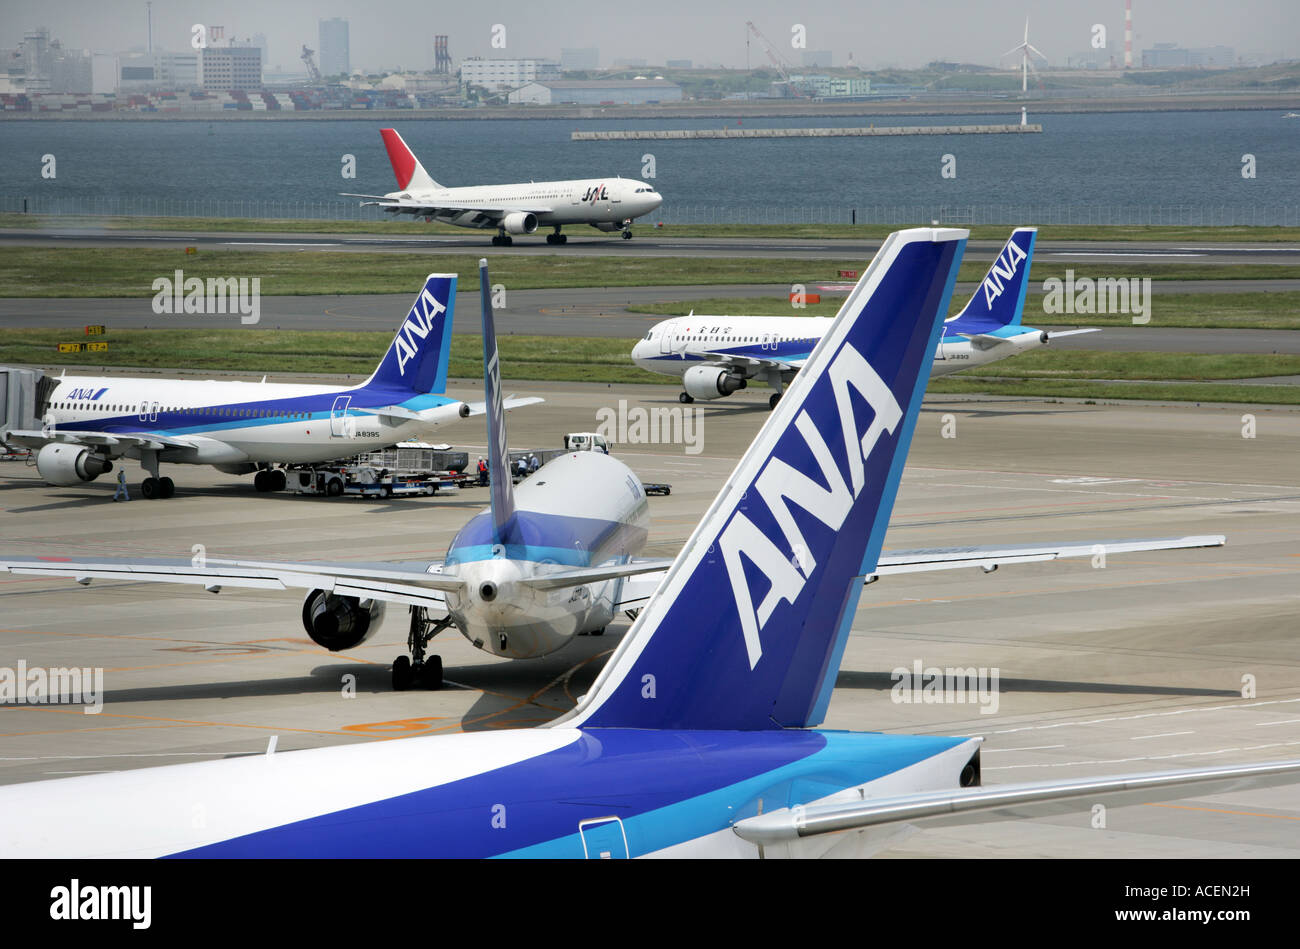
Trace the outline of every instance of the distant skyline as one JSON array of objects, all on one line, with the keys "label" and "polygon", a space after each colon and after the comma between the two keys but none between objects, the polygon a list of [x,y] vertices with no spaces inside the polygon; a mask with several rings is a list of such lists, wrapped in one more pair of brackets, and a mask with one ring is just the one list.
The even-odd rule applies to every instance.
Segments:
[{"label": "distant skyline", "polygon": [[[430,4],[425,0],[390,0],[380,5],[352,0],[282,0],[154,0],[154,48],[189,49],[192,24],[223,25],[227,39],[266,34],[269,70],[299,71],[301,45],[318,46],[318,20],[342,16],[350,21],[350,52],[353,71],[432,68],[434,34],[447,34],[454,62],[470,56],[559,59],[561,48],[598,46],[602,67],[621,59],[642,59],[659,66],[669,59],[688,59],[698,66],[746,67],[746,20],[752,19],[793,66],[801,63],[803,50],[791,46],[792,26],[804,25],[807,50],[832,50],[835,67],[853,61],[863,68],[916,67],[937,59],[1011,67],[1000,54],[1019,43],[1028,13],[1031,41],[1055,66],[1090,49],[1093,23],[1106,26],[1108,51],[1122,62],[1124,0],[986,0],[973,4],[955,0],[918,0],[866,4],[844,0],[798,3],[781,0],[730,0],[705,6],[686,0],[663,0],[637,5],[615,5],[603,0],[566,0],[545,4],[515,0],[460,6]],[[1216,0],[1134,0],[1135,55],[1161,41],[1186,47],[1231,46],[1238,57],[1300,58],[1300,4],[1293,0],[1245,0],[1229,5]],[[6,0],[0,20],[0,47],[16,47],[25,32],[44,25],[68,47],[118,52],[146,46],[145,0]],[[768,65],[766,51],[754,40],[748,53],[751,68]],[[492,47],[493,27],[504,25],[505,49]]]}]

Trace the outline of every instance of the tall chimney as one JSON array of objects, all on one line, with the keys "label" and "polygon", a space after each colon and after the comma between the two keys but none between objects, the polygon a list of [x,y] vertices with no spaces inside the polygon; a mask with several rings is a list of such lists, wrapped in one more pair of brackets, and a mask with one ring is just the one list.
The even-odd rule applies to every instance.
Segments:
[{"label": "tall chimney", "polygon": [[147,10],[147,49],[149,53],[153,53],[152,20],[152,0],[148,0],[146,4]]},{"label": "tall chimney", "polygon": [[1132,40],[1132,0],[1125,0],[1125,49],[1124,58],[1125,68],[1129,69],[1133,68]]}]

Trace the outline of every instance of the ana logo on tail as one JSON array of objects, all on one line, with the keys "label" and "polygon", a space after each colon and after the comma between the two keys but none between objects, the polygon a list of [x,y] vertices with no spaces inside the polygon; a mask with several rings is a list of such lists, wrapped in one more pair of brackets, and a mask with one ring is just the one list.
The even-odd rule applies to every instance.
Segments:
[{"label": "ana logo on tail", "polygon": [[434,321],[446,311],[446,307],[432,295],[426,286],[412,307],[395,340],[398,362],[399,374],[404,376],[406,364],[417,355],[418,348],[432,330]]},{"label": "ana logo on tail", "polygon": [[[864,486],[864,463],[885,431],[893,435],[904,414],[889,387],[854,347],[846,343],[827,371],[833,391],[852,484],[847,485],[820,429],[803,409],[794,423],[820,469],[820,480],[773,456],[753,485],[783,534],[789,554],[782,550],[743,513],[738,512],[718,539],[736,602],[751,670],[763,656],[759,634],[781,600],[794,604],[817,565],[792,514],[791,503],[835,531],[840,528]],[[875,414],[869,428],[860,438],[850,397],[849,386],[865,398]],[[741,555],[765,576],[770,585],[756,611]]]},{"label": "ana logo on tail", "polygon": [[1002,294],[1004,287],[1004,281],[1009,281],[1014,277],[1019,262],[1027,258],[1026,252],[1019,247],[1015,241],[1011,240],[1007,244],[1003,251],[995,261],[989,273],[983,282],[983,287],[986,298],[986,304],[991,307],[993,301]]}]

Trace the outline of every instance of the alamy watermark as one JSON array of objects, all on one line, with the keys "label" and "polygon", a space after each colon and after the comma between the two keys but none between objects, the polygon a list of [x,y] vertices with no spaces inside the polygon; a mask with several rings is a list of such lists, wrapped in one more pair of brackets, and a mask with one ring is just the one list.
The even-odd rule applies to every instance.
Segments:
[{"label": "alamy watermark", "polygon": [[1132,324],[1142,325],[1150,322],[1152,280],[1148,277],[1138,278],[1107,277],[1094,279],[1088,277],[1076,278],[1073,269],[1066,269],[1064,281],[1054,276],[1043,281],[1043,311],[1048,314],[1133,314]]},{"label": "alamy watermark", "polygon": [[1000,700],[999,693],[1000,670],[995,667],[991,669],[984,667],[951,668],[925,667],[921,659],[915,659],[911,669],[898,667],[891,671],[891,701],[898,704],[978,704],[981,714],[997,714]]},{"label": "alamy watermark", "polygon": [[629,409],[627,399],[620,399],[617,409],[607,406],[600,407],[596,413],[597,423],[596,432],[610,442],[618,444],[683,444],[685,454],[698,454],[702,451],[704,414],[701,409],[682,406],[645,408],[638,406]]},{"label": "alamy watermark", "polygon": [[154,314],[196,314],[207,315],[240,313],[241,324],[252,325],[260,322],[260,277],[210,277],[205,280],[198,277],[185,277],[182,269],[177,269],[172,277],[159,277],[154,280],[151,288],[155,294],[151,304]]},{"label": "alamy watermark", "polygon": [[13,705],[83,705],[84,714],[99,714],[103,707],[103,668],[51,667],[28,666],[24,659],[18,661],[16,668],[0,667],[0,706]]}]

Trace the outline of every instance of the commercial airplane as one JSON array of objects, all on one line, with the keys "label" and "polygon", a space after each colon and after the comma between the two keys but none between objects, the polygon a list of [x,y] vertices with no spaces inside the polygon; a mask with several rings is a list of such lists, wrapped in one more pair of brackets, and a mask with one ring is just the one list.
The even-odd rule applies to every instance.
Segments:
[{"label": "commercial airplane", "polygon": [[[722,398],[746,387],[750,379],[760,379],[776,390],[768,402],[774,409],[784,388],[808,359],[814,347],[833,322],[832,318],[694,315],[657,322],[631,350],[635,365],[656,373],[681,376],[684,390],[678,397],[682,403]],[[945,322],[930,370],[931,378],[987,364],[1048,344],[1050,339],[1097,330],[1081,329],[1049,333],[1020,324],[1037,228],[1020,228],[1014,231],[963,310]]]},{"label": "commercial airplane", "polygon": [[547,235],[547,244],[566,244],[567,236],[560,231],[563,225],[587,224],[605,233],[621,232],[624,240],[632,239],[631,221],[660,207],[663,197],[648,182],[621,178],[587,179],[457,187],[446,187],[433,180],[394,128],[380,130],[400,190],[382,195],[347,194],[343,196],[367,198],[361,205],[382,207],[387,213],[411,215],[462,227],[498,230],[491,243],[495,246],[510,246],[514,235],[533,235],[539,228],[552,227],[554,232]]},{"label": "commercial airplane", "polygon": [[[272,465],[325,462],[394,444],[442,424],[464,418],[483,409],[444,395],[453,323],[456,275],[430,274],[374,373],[360,386],[341,387],[320,385],[174,380],[113,376],[57,378],[37,413],[43,419],[42,429],[0,431],[0,441],[36,449],[36,468],[51,485],[68,486],[91,481],[113,469],[113,459],[137,458],[148,475],[139,488],[145,499],[168,498],[174,494],[174,480],[159,475],[161,463],[211,465],[228,474],[254,473],[257,491],[275,491],[285,487],[285,473]],[[543,401],[538,398],[508,399],[511,408]]]},{"label": "commercial airplane", "polygon": [[[648,598],[672,560],[638,558],[648,535],[648,501],[640,480],[620,461],[600,452],[576,451],[557,457],[514,489],[510,475],[503,399],[486,261],[480,261],[480,272],[491,501],[488,509],[475,515],[455,536],[443,560],[396,563],[280,563],[207,560],[199,566],[188,560],[100,561],[58,573],[87,582],[96,577],[196,584],[216,593],[224,587],[306,588],[301,621],[312,641],[334,652],[351,649],[370,639],[380,627],[387,602],[410,607],[409,656],[398,656],[391,675],[395,689],[407,689],[417,678],[431,689],[442,686],[442,658],[425,653],[429,640],[452,625],[478,648],[506,658],[533,658],[558,650],[582,633],[600,633],[619,612],[634,609]],[[449,284],[448,293],[454,293],[455,276],[429,277]],[[24,563],[0,561],[0,566],[23,572]],[[25,564],[43,574],[46,562]]]},{"label": "commercial airplane", "polygon": [[766,422],[591,689],[571,712],[547,726],[375,742],[37,782],[0,788],[0,853],[14,857],[631,857],[762,857],[866,854],[882,845],[871,828],[939,815],[1076,802],[1080,811],[1109,796],[1176,797],[1189,785],[1211,790],[1300,779],[1300,760],[981,788],[980,738],[820,731],[865,578],[874,573],[967,231],[921,228],[889,236],[785,399]]}]

